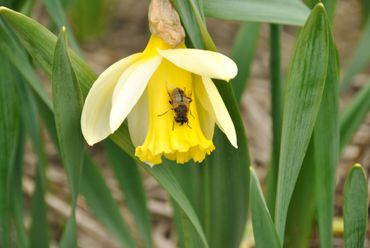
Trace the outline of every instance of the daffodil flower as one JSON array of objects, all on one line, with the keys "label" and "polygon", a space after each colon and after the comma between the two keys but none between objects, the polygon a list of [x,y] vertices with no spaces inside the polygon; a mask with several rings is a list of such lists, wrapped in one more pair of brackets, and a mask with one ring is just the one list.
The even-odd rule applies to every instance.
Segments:
[{"label": "daffodil flower", "polygon": [[[84,104],[81,121],[82,132],[88,144],[92,145],[104,139],[117,130],[127,117],[129,131],[131,139],[136,148],[135,155],[141,160],[153,165],[161,163],[163,154],[168,159],[174,160],[178,163],[184,163],[192,159],[196,162],[200,162],[215,149],[212,140],[215,122],[225,134],[232,145],[237,148],[237,140],[234,125],[220,95],[211,78],[229,81],[237,74],[237,67],[231,59],[219,53],[202,50],[185,48],[184,43],[173,49],[159,37],[152,36],[145,50],[127,57],[113,64],[100,75],[91,88]],[[183,91],[187,100],[179,99],[177,100],[186,105],[183,113],[187,118],[186,123],[177,122],[174,106],[175,102],[171,100],[171,95],[175,89]]]}]

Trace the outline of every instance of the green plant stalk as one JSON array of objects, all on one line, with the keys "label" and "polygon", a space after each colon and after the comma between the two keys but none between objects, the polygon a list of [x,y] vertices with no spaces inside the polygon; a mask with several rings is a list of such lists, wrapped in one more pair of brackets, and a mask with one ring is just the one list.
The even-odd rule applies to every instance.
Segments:
[{"label": "green plant stalk", "polygon": [[231,53],[231,57],[238,66],[238,73],[235,78],[231,80],[231,84],[232,84],[237,101],[240,102],[242,95],[247,87],[248,85],[248,80],[250,76],[251,67],[256,50],[259,36],[260,32],[260,23],[246,22],[241,25],[234,41]]},{"label": "green plant stalk", "polygon": [[282,86],[281,63],[281,26],[274,24],[270,24],[270,79],[271,105],[272,127],[272,155],[269,172],[268,180],[267,204],[273,219],[274,218],[277,182],[278,180],[279,163],[279,159],[281,136],[282,117],[283,99]]},{"label": "green plant stalk", "polygon": [[358,92],[347,108],[341,113],[340,118],[340,150],[343,150],[345,146],[349,143],[351,139],[362,123],[370,110],[370,81],[368,81],[364,87]]}]

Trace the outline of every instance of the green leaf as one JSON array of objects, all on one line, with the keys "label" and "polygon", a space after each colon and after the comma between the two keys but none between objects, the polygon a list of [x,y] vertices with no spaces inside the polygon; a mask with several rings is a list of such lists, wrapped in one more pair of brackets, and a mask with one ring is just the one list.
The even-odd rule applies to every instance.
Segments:
[{"label": "green leaf", "polygon": [[250,168],[251,172],[250,187],[250,195],[251,211],[253,228],[254,238],[256,243],[256,247],[260,247],[273,248],[281,247],[279,239],[272,219],[266,204],[257,176],[255,172],[251,166]]},{"label": "green leaf", "polygon": [[346,90],[349,86],[353,77],[358,73],[362,71],[366,66],[370,64],[370,53],[368,52],[370,40],[370,19],[369,17],[362,31],[362,33],[357,45],[354,53],[349,63],[342,79],[341,85],[341,89],[342,91]]},{"label": "green leaf", "polygon": [[58,137],[62,161],[66,168],[72,195],[72,202],[74,207],[77,199],[79,180],[80,175],[83,162],[83,153],[84,149],[83,144],[83,138],[80,125],[80,119],[82,108],[82,98],[79,86],[69,58],[66,42],[65,30],[63,29],[59,36],[55,50],[52,77],[52,87],[54,112],[56,129]]},{"label": "green leaf", "polygon": [[114,174],[120,186],[121,190],[124,194],[125,203],[126,203],[134,218],[140,232],[140,234],[144,242],[144,246],[149,248],[154,246],[153,245],[151,230],[151,224],[146,202],[146,198],[140,173],[136,161],[131,158],[120,149],[111,141],[105,142],[105,147],[112,166],[114,171]]},{"label": "green leaf", "polygon": [[135,243],[133,239],[130,234],[129,230],[126,224],[121,215],[119,208],[117,204],[113,198],[111,193],[104,180],[101,173],[93,162],[89,156],[85,156],[84,163],[81,180],[81,193],[85,198],[90,208],[95,215],[109,230],[112,234],[120,243],[124,247],[136,247]]},{"label": "green leaf", "polygon": [[19,80],[18,84],[20,95],[19,99],[22,107],[22,118],[27,134],[30,136],[35,153],[37,155],[35,188],[32,200],[31,210],[32,222],[30,230],[30,247],[40,248],[49,247],[49,229],[47,215],[47,208],[45,200],[45,174],[46,160],[40,125],[38,118],[38,110],[30,88],[26,85],[24,80]]},{"label": "green leaf", "polygon": [[249,153],[245,136],[244,127],[240,117],[239,109],[232,92],[231,86],[223,82],[218,82],[219,92],[223,92],[222,96],[232,118],[237,131],[238,149],[233,148],[223,133],[219,130],[215,130],[214,143],[217,148],[209,158],[205,160],[203,169],[202,186],[204,194],[202,195],[203,201],[204,214],[201,220],[204,225],[205,231],[211,247],[239,247],[241,240],[243,236],[247,218],[248,211],[249,189],[249,172],[248,168],[250,164]]},{"label": "green leaf", "polygon": [[[48,30],[40,24],[28,17],[4,7],[0,7],[0,14],[16,33],[23,45],[35,60],[40,64],[42,68],[49,76],[51,75],[53,54],[56,42],[56,37]],[[195,227],[205,246],[207,246],[206,238],[196,215],[181,187],[176,181],[173,175],[170,171],[164,171],[160,169],[152,170],[147,166],[140,163],[152,176],[156,178],[159,182],[170,194],[176,202],[180,205]],[[80,85],[83,96],[86,96],[92,84],[96,78],[96,75],[88,65],[72,51],[70,52],[71,63],[76,74],[77,80]],[[124,123],[119,130],[109,137],[117,144],[117,145],[134,159],[134,148],[130,140],[126,122]],[[46,120],[50,120],[50,110],[42,104],[44,116],[48,116]],[[247,156],[242,144],[238,146],[241,148],[240,152],[243,158]],[[233,111],[239,115],[239,128],[244,126],[243,125],[238,112],[237,106]],[[50,132],[54,129],[48,125]],[[246,164],[246,159],[241,159]],[[244,133],[239,137],[245,137]],[[51,133],[52,138],[55,135]]]},{"label": "green leaf", "polygon": [[17,235],[16,236],[17,243],[17,247],[21,248],[25,248],[29,247],[29,240],[27,232],[25,225],[23,193],[22,188],[22,181],[24,165],[25,144],[24,129],[22,126],[20,133],[16,151],[14,163],[12,167],[10,178],[10,185],[12,198],[11,205]]},{"label": "green leaf", "polygon": [[[48,10],[49,15],[56,25],[59,30],[64,26],[66,27],[68,35],[68,39],[71,45],[75,51],[79,54],[81,54],[81,52],[74,36],[71,28],[64,13],[63,7],[60,1],[56,0],[43,0],[43,4],[45,5],[47,12]],[[83,10],[80,14],[84,13]],[[89,26],[94,26],[95,28],[95,25],[91,25]]]},{"label": "green leaf", "polygon": [[341,113],[340,118],[340,149],[342,150],[350,141],[353,136],[365,119],[370,110],[370,80],[364,86],[355,96],[345,110]]},{"label": "green leaf", "polygon": [[314,187],[316,182],[315,173],[315,153],[313,138],[311,140],[307,150],[294,190],[289,206],[285,235],[284,247],[289,248],[304,248],[309,247],[309,243],[313,227],[314,216],[316,209],[316,197]]},{"label": "green leaf", "polygon": [[19,129],[19,120],[18,97],[15,82],[18,78],[13,75],[15,71],[9,60],[1,54],[0,66],[1,70],[0,77],[0,116],[2,117],[0,120],[0,193],[0,247],[10,247],[10,215],[11,211],[10,206],[11,202],[10,193],[10,179],[9,175],[11,166],[13,163],[13,159],[17,144]]},{"label": "green leaf", "polygon": [[[67,9],[68,16],[70,17],[76,35],[78,39],[84,41],[89,39],[93,39],[97,37],[102,34],[105,30],[108,22],[111,18],[111,10],[114,10],[120,2],[109,1],[105,0],[75,0],[69,2]],[[94,23],[94,25],[90,24]]]},{"label": "green leaf", "polygon": [[240,102],[240,100],[244,91],[247,86],[247,81],[249,77],[252,63],[255,53],[259,36],[260,30],[260,24],[250,22],[246,22],[241,25],[239,29],[238,33],[235,39],[231,53],[231,57],[238,66],[238,72],[237,76],[233,79],[231,81],[237,101]]},{"label": "green leaf", "polygon": [[298,38],[292,57],[287,83],[285,88],[284,111],[282,126],[282,132],[278,182],[275,218],[275,222],[279,236],[282,242],[284,241],[285,224],[289,204],[297,179],[313,130],[319,110],[325,84],[328,62],[329,49],[328,32],[328,22],[326,16],[325,10],[322,4],[318,4],[313,10]]},{"label": "green leaf", "polygon": [[368,189],[367,180],[363,169],[360,164],[355,164],[351,170],[346,180],[344,188],[344,203],[343,208],[344,228],[344,232],[345,248],[351,248],[364,247],[365,236],[368,219]]},{"label": "green leaf", "polygon": [[271,103],[272,131],[273,135],[272,140],[272,146],[271,163],[268,174],[268,193],[267,202],[268,206],[273,218],[274,218],[277,184],[278,179],[279,163],[279,158],[281,138],[281,134],[283,99],[283,93],[281,61],[281,26],[275,24],[271,24],[270,27],[270,81]]},{"label": "green leaf", "polygon": [[[48,30],[43,26],[32,19],[12,10],[4,7],[0,7],[0,14],[15,32],[23,45],[31,56],[38,62],[47,75],[51,76],[53,59],[54,52],[57,38]],[[76,75],[77,80],[80,86],[82,94],[85,98],[92,84],[97,77],[93,71],[77,54],[70,50],[70,60]],[[132,156],[134,151],[131,141],[128,134],[127,124],[123,124],[121,128],[112,135],[111,134],[111,139]]]},{"label": "green leaf", "polygon": [[[187,194],[196,209],[205,230],[210,247],[238,247],[244,232],[247,216],[248,209],[249,179],[249,172],[248,167],[250,162],[243,122],[240,115],[238,103],[235,99],[231,85],[220,81],[215,80],[214,82],[220,93],[232,119],[237,133],[238,150],[231,146],[225,135],[217,129],[214,136],[214,143],[217,148],[210,157],[206,159],[202,166],[190,171],[188,166],[186,172],[190,174],[180,176],[180,181],[197,182],[190,192],[187,189]],[[196,17],[196,23],[202,35],[203,43],[207,49],[216,51],[216,48],[207,31],[204,21],[201,17],[202,13],[197,7],[194,0],[189,0],[192,8],[191,10]],[[186,218],[181,218],[182,214],[178,214],[179,218],[176,222],[182,224],[182,229],[187,228],[186,234],[180,236],[183,240],[189,237],[194,232],[186,226],[188,226]],[[185,240],[187,246],[189,247],[198,241],[189,241]],[[182,183],[185,188],[188,183]],[[191,31],[195,28],[191,27]],[[191,199],[195,197],[199,199]]]},{"label": "green leaf", "polygon": [[55,48],[54,59],[52,74],[52,88],[55,123],[60,151],[62,161],[67,173],[68,182],[72,197],[72,211],[61,240],[61,247],[77,247],[77,230],[75,216],[75,211],[79,189],[80,176],[83,162],[84,147],[80,124],[80,120],[82,105],[82,98],[79,86],[68,55],[66,40],[65,30],[64,27],[60,34]]},{"label": "green leaf", "polygon": [[300,26],[304,24],[309,14],[309,10],[301,1],[267,1],[251,0],[247,1],[237,0],[230,1],[226,0],[204,0],[204,11],[206,16],[229,20],[261,22],[292,25],[296,25]]},{"label": "green leaf", "polygon": [[28,57],[26,53],[19,43],[19,42],[16,38],[6,26],[2,20],[0,20],[0,37],[1,35],[0,44],[0,49],[5,56],[9,59],[22,75],[29,83],[32,88],[40,97],[50,108],[52,107],[51,102],[48,97],[46,92],[43,88],[42,84],[39,82],[38,77],[29,61]]},{"label": "green leaf", "polygon": [[332,247],[332,233],[333,211],[335,191],[335,178],[339,155],[339,120],[338,116],[339,110],[339,91],[338,87],[339,73],[337,53],[333,39],[330,34],[330,42],[329,61],[325,87],[320,108],[314,130],[315,167],[315,188],[317,200],[317,207],[320,241],[320,247]]},{"label": "green leaf", "polygon": [[183,26],[184,26],[188,36],[189,36],[192,43],[194,47],[203,48],[204,48],[204,46],[200,30],[197,25],[197,22],[193,12],[190,4],[189,1],[179,0],[172,0],[173,3],[176,9],[180,16]]}]

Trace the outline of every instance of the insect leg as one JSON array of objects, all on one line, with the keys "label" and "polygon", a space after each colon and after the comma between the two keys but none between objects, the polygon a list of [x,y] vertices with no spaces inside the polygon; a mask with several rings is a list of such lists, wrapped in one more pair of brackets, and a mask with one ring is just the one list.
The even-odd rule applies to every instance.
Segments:
[{"label": "insect leg", "polygon": [[173,119],[172,131],[174,131],[174,121]]},{"label": "insect leg", "polygon": [[189,108],[189,113],[195,120],[195,118],[190,109]]},{"label": "insect leg", "polygon": [[169,110],[168,110],[163,113],[156,116],[159,117],[165,115]]},{"label": "insect leg", "polygon": [[191,129],[192,129],[190,125],[189,126],[189,122],[186,122],[187,126]]}]

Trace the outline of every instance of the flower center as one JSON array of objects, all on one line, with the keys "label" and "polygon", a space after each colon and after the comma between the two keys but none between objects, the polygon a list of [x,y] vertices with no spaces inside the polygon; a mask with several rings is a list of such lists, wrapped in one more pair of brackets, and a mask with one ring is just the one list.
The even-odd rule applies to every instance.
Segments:
[{"label": "flower center", "polygon": [[170,62],[164,59],[159,67],[150,80],[148,86],[148,98],[149,124],[148,133],[143,145],[136,148],[136,154],[141,160],[156,164],[161,163],[161,156],[164,155],[167,159],[175,160],[179,163],[184,163],[192,159],[197,162],[201,162],[207,154],[210,154],[214,149],[213,143],[205,137],[200,127],[197,110],[197,102],[194,98],[192,74],[176,66]]}]

